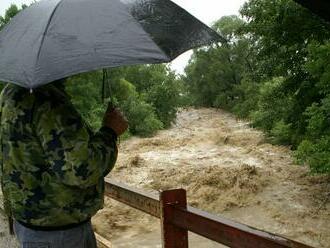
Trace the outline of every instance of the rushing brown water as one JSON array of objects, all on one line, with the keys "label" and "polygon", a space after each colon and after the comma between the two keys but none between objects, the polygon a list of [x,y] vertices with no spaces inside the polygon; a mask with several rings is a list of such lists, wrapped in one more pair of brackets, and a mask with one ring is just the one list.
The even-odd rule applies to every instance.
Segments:
[{"label": "rushing brown water", "polygon": [[[221,215],[236,221],[294,239],[316,247],[330,247],[330,190],[329,177],[323,176],[313,176],[309,174],[308,168],[296,165],[292,159],[290,149],[282,146],[275,146],[266,142],[262,133],[249,127],[247,122],[238,120],[232,115],[223,111],[211,109],[190,109],[179,112],[176,124],[170,129],[162,131],[152,138],[132,138],[120,144],[120,152],[118,164],[110,176],[117,180],[136,187],[157,191],[165,189],[182,187],[187,189],[189,204],[204,210]],[[160,247],[159,220],[107,199],[106,208],[100,211],[93,221],[96,231],[112,241],[114,248],[147,247]],[[221,247],[221,245],[193,236],[190,240],[191,247]]]}]

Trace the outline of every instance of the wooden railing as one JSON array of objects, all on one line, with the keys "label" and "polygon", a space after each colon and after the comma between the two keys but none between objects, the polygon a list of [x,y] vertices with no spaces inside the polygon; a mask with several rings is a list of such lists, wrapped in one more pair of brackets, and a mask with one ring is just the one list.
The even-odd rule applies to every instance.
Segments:
[{"label": "wooden railing", "polygon": [[263,231],[217,216],[208,213],[189,206],[187,206],[186,191],[182,189],[164,191],[157,195],[144,192],[106,178],[106,184],[105,195],[109,197],[160,219],[162,231],[162,242],[163,248],[188,248],[188,230],[209,239],[230,247],[239,248],[282,248],[286,247],[295,248],[306,248],[310,246],[273,234]]},{"label": "wooden railing", "polygon": [[[161,220],[162,248],[188,248],[188,231],[192,232],[229,247],[238,248],[310,248],[312,247],[274,234],[273,234],[250,227],[200,210],[187,205],[186,191],[182,189],[163,191],[158,195],[142,191],[114,181],[107,178],[105,180],[105,195],[113,199],[158,218]],[[105,247],[111,248],[111,242],[96,233],[97,241]],[[4,211],[0,209],[0,214]]]}]

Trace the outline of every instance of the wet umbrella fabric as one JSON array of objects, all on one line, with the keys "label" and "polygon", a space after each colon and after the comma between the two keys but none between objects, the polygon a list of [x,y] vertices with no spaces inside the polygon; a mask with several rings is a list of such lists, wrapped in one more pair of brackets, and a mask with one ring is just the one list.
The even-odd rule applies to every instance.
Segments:
[{"label": "wet umbrella fabric", "polygon": [[219,35],[176,4],[168,0],[43,0],[20,12],[0,33],[0,81],[11,82],[30,89],[46,84],[55,80],[79,73],[98,69],[137,64],[168,62],[187,50],[221,40]]}]

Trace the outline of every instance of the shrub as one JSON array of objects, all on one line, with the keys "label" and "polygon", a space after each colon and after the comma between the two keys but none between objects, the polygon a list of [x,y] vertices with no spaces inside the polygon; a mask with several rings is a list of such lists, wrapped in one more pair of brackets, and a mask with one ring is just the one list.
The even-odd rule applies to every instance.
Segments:
[{"label": "shrub", "polygon": [[253,121],[254,126],[259,127],[266,131],[271,131],[277,122],[281,120],[285,120],[289,117],[292,110],[292,98],[286,95],[283,87],[286,80],[282,77],[277,77],[265,83],[260,87],[258,109],[250,114]]},{"label": "shrub", "polygon": [[238,98],[234,105],[232,109],[233,112],[241,118],[246,118],[250,116],[251,112],[255,111],[257,109],[259,98],[259,88],[260,86],[256,83],[249,79],[243,79],[240,84],[235,87],[235,89],[238,93]]},{"label": "shrub", "polygon": [[311,141],[305,140],[299,145],[297,150],[295,153],[295,158],[296,156],[298,162],[302,164],[303,163],[307,163],[310,167],[312,172],[319,173],[330,173],[330,136],[326,137],[322,137],[318,142],[312,143]]},{"label": "shrub", "polygon": [[169,127],[176,117],[177,109],[180,103],[180,97],[178,88],[175,84],[175,81],[168,80],[161,84],[157,84],[150,88],[150,89],[146,95],[146,101],[151,104],[155,107],[155,111],[159,120],[163,123],[165,128]]},{"label": "shrub", "polygon": [[291,130],[292,124],[287,124],[282,120],[281,120],[276,123],[270,132],[270,133],[272,136],[274,142],[278,144],[290,144],[291,142],[292,131]]},{"label": "shrub", "polygon": [[146,136],[150,136],[154,134],[158,130],[163,128],[163,124],[156,116],[154,108],[149,104],[135,97],[132,97],[123,103],[122,108],[130,124],[129,131],[134,135]]},{"label": "shrub", "polygon": [[144,101],[143,99],[136,90],[136,88],[133,84],[128,81],[124,79],[121,79],[112,86],[114,92],[114,96],[122,110],[126,116],[129,122],[130,127],[129,128],[130,133],[134,135],[146,136],[150,136],[158,130],[163,128],[163,124],[157,117],[155,108],[150,104]]}]

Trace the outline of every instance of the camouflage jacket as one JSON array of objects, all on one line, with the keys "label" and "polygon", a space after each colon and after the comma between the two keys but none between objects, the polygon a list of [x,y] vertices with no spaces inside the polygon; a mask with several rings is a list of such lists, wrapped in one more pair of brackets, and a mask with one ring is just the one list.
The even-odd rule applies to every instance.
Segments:
[{"label": "camouflage jacket", "polygon": [[1,153],[0,174],[4,196],[6,201],[6,208],[16,220],[32,225],[50,227],[62,226],[81,222],[94,215],[103,205],[104,182],[103,178],[114,166],[117,156],[116,137],[112,130],[105,127],[101,128],[96,134],[92,133],[73,106],[65,93],[54,86],[48,85],[40,88],[31,93],[27,89],[21,88],[12,84],[8,84],[1,93],[1,124],[0,128],[1,142]]}]

